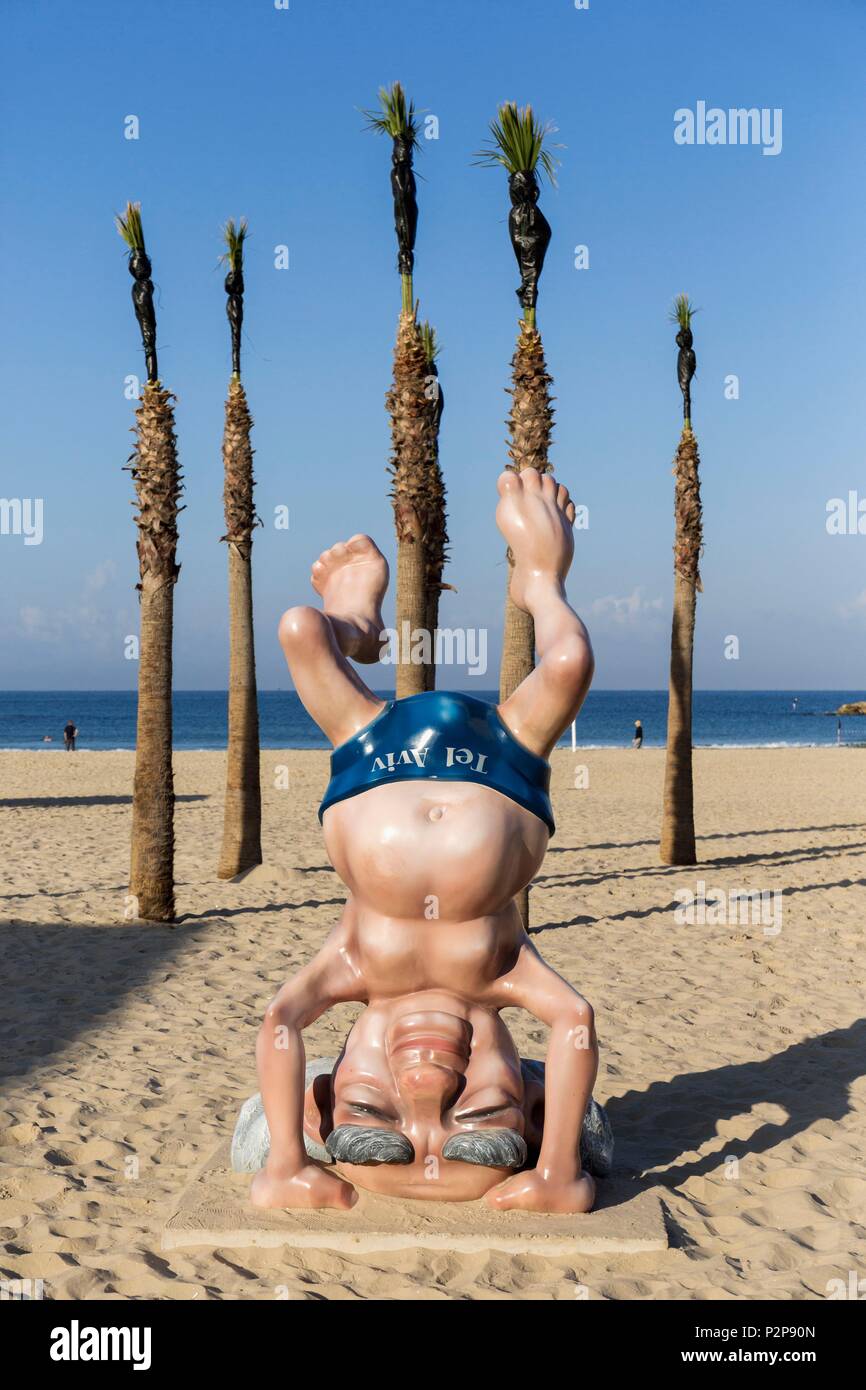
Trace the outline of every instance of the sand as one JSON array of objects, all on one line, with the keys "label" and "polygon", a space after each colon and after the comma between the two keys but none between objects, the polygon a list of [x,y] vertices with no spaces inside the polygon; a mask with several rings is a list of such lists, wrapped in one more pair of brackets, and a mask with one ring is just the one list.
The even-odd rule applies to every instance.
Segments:
[{"label": "sand", "polygon": [[[665,1251],[569,1259],[415,1250],[363,1257],[311,1250],[160,1250],[160,1231],[182,1187],[231,1129],[241,1102],[255,1089],[254,1038],[264,1005],[275,988],[316,950],[340,909],[343,890],[326,861],[314,808],[328,770],[325,753],[263,754],[265,866],[241,883],[222,884],[214,877],[222,815],[223,756],[213,752],[176,756],[178,927],[125,923],[132,753],[0,752],[0,1072],[0,1274],[43,1281],[46,1298],[307,1299],[715,1299],[821,1299],[866,1262],[866,1024],[861,1017],[866,974],[866,751],[835,749],[699,750],[695,762],[701,868],[675,871],[660,866],[656,849],[664,754],[654,749],[554,754],[554,802],[559,827],[533,892],[534,938],[550,963],[585,992],[598,1012],[602,1062],[597,1088],[617,1134],[619,1169],[652,1175],[663,1188],[671,1247]],[[774,893],[765,927],[745,902],[720,921],[677,921],[677,889],[694,889],[700,878],[710,890]],[[334,1055],[357,1008],[341,1006],[307,1031],[309,1055]],[[545,1028],[523,1014],[508,1017],[525,1056],[544,1056]],[[588,768],[589,787],[575,788],[576,766]]]}]

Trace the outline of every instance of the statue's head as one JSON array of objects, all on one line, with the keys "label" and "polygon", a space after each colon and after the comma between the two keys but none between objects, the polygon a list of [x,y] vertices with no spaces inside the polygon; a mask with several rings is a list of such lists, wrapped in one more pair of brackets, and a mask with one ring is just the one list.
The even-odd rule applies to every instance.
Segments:
[{"label": "statue's head", "polygon": [[513,205],[528,204],[535,205],[538,201],[540,194],[540,188],[536,174],[531,170],[516,171],[509,176],[509,191]]},{"label": "statue's head", "polygon": [[413,153],[413,143],[409,140],[402,136],[393,137],[392,152],[392,161],[394,165],[407,164],[411,165]]},{"label": "statue's head", "polygon": [[145,250],[141,248],[134,248],[129,252],[128,265],[129,272],[136,281],[145,282],[150,278],[152,271],[151,262]]},{"label": "statue's head", "polygon": [[525,1163],[528,1150],[537,1146],[543,1121],[543,1084],[521,1061],[508,1031],[496,1012],[438,990],[371,1003],[357,1020],[332,1071],[315,1077],[305,1093],[304,1125],[308,1148],[323,1144],[335,1165],[356,1186],[399,1197],[453,1201],[476,1199]]}]

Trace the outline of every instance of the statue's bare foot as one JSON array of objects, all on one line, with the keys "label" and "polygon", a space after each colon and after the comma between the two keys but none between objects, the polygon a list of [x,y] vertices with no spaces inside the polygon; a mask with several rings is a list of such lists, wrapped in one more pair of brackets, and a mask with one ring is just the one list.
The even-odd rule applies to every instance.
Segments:
[{"label": "statue's bare foot", "polygon": [[552,583],[559,592],[570,566],[574,550],[573,531],[575,508],[564,485],[558,484],[551,474],[542,475],[532,467],[518,472],[504,471],[498,480],[499,501],[496,514],[497,523],[510,548],[514,562],[510,588],[511,598],[518,608],[532,613],[535,597],[549,591]]},{"label": "statue's bare foot", "polygon": [[331,620],[338,642],[344,654],[361,663],[372,663],[378,661],[384,640],[381,604],[387,587],[389,574],[387,562],[371,538],[357,533],[347,541],[338,543],[322,553],[312,567],[311,579],[314,589],[322,597],[324,611]]}]

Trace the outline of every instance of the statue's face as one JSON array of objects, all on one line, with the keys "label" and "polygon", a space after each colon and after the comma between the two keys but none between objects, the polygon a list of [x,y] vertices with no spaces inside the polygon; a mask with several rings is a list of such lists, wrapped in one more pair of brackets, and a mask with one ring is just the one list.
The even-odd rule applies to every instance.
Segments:
[{"label": "statue's face", "polygon": [[537,178],[533,172],[525,171],[518,171],[509,176],[509,189],[513,205],[530,203],[534,205],[538,202],[540,190]]},{"label": "statue's face", "polygon": [[525,1161],[525,1141],[536,1142],[542,1092],[525,1086],[518,1056],[508,1031],[496,1013],[437,990],[371,1004],[356,1022],[332,1075],[329,1098],[310,1087],[305,1098],[305,1129],[311,1138],[325,1139],[339,1169],[354,1185],[394,1196],[453,1201],[477,1199]]}]

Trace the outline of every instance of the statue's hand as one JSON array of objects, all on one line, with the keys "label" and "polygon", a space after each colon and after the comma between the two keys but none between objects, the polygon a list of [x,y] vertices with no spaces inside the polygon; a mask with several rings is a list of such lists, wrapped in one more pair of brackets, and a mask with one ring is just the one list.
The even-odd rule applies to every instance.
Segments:
[{"label": "statue's hand", "polygon": [[488,1204],[500,1210],[512,1209],[564,1214],[588,1212],[591,1208],[595,1197],[595,1183],[588,1173],[580,1171],[571,1179],[545,1175],[538,1168],[518,1173],[488,1191],[485,1198]]},{"label": "statue's hand", "polygon": [[253,1205],[269,1208],[332,1208],[348,1210],[358,1201],[358,1194],[351,1185],[315,1164],[305,1164],[290,1175],[269,1173],[267,1166],[256,1174],[251,1184],[250,1197]]}]

